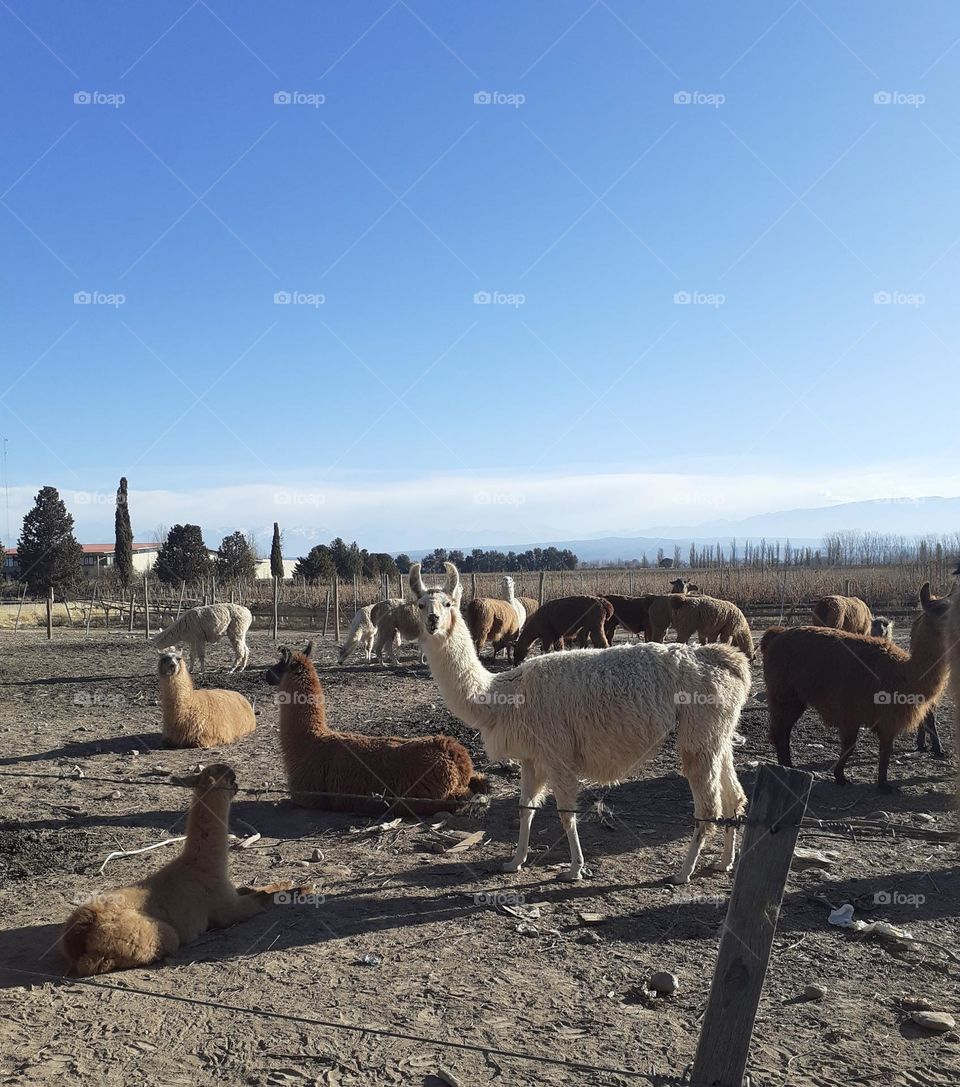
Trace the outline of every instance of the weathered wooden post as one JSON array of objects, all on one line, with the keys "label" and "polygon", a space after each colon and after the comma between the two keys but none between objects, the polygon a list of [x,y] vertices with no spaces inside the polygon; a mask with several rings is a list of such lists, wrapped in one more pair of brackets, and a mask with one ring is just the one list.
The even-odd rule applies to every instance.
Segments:
[{"label": "weathered wooden post", "polygon": [[129,591],[129,603],[130,609],[129,618],[128,633],[132,633],[134,629],[135,597],[134,589],[133,591],[132,587]]},{"label": "weathered wooden post", "polygon": [[185,580],[182,580],[181,591],[177,607],[175,619],[179,619],[184,600],[185,592]]},{"label": "weathered wooden post", "polygon": [[323,630],[323,637],[326,638],[328,631],[331,597],[331,591],[329,586],[326,591],[325,608]]},{"label": "weathered wooden post", "polygon": [[144,572],[143,581],[144,609],[145,621],[145,640],[149,642],[151,634],[151,626],[150,621],[148,575]]},{"label": "weathered wooden post", "polygon": [[541,607],[544,603],[545,583],[545,571],[541,570],[539,573],[538,586],[538,602]]},{"label": "weathered wooden post", "polygon": [[790,865],[812,783],[812,774],[780,766],[763,765],[760,769],[748,812],[746,829],[719,948],[717,961],[691,1076],[691,1087],[741,1087],[743,1080],[755,1020]]},{"label": "weathered wooden post", "polygon": [[476,573],[472,571],[471,576],[471,599],[476,599],[477,595],[477,582]]},{"label": "weathered wooden post", "polygon": [[72,615],[65,590],[62,590],[62,600],[64,604],[66,616],[71,627],[74,625],[73,622]]},{"label": "weathered wooden post", "polygon": [[273,639],[275,643],[278,639],[278,617],[279,595],[279,580],[278,576],[274,575],[273,579],[273,608],[272,619]]},{"label": "weathered wooden post", "polygon": [[28,586],[27,582],[24,581],[23,590],[20,596],[15,622],[14,633],[18,631],[22,608],[25,600]]},{"label": "weathered wooden post", "polygon": [[339,597],[339,579],[338,575],[334,575],[332,582],[333,612],[334,622],[334,632],[336,641],[339,646],[340,643],[340,620]]},{"label": "weathered wooden post", "polygon": [[54,598],[54,589],[52,585],[48,589],[46,605],[46,614],[47,636],[48,640],[52,639],[52,618]]}]

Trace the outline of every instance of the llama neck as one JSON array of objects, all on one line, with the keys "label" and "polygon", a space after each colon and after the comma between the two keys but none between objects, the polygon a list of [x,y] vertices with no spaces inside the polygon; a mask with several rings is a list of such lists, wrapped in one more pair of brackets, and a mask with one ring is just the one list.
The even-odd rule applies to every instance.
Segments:
[{"label": "llama neck", "polygon": [[311,668],[300,673],[289,673],[279,694],[280,704],[280,719],[281,741],[287,736],[298,733],[324,734],[330,732],[325,719],[325,708],[323,690],[315,672]]},{"label": "llama neck", "polygon": [[196,792],[187,818],[186,839],[182,855],[184,861],[208,871],[218,872],[227,870],[229,814],[232,798],[231,791],[222,787]]},{"label": "llama neck", "polygon": [[454,612],[452,628],[448,636],[442,640],[429,636],[422,638],[421,646],[426,655],[433,676],[450,711],[462,720],[476,728],[482,729],[493,724],[496,708],[486,696],[495,677],[481,665],[468,629],[459,612]]},{"label": "llama neck", "polygon": [[185,665],[181,665],[177,672],[172,676],[161,677],[160,693],[161,706],[164,711],[169,707],[174,709],[188,699],[194,690],[194,685]]},{"label": "llama neck", "polygon": [[941,624],[936,623],[925,615],[920,622],[908,661],[904,662],[904,669],[909,680],[909,690],[928,698],[938,695],[946,680],[948,672],[948,663],[945,651],[945,633]]}]

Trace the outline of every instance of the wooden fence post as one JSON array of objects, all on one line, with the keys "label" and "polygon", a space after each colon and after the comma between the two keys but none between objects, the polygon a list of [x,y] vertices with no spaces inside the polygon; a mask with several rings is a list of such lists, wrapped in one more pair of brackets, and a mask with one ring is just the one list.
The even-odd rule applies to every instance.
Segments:
[{"label": "wooden fence post", "polygon": [[747,825],[718,952],[717,960],[691,1077],[691,1087],[742,1087],[756,1013],[761,994],[787,877],[812,783],[812,774],[780,766],[763,765],[760,769],[748,811]]},{"label": "wooden fence post", "polygon": [[185,592],[185,580],[182,580],[181,591],[177,607],[175,619],[179,619],[184,600]]},{"label": "wooden fence post", "polygon": [[539,573],[538,588],[538,602],[541,607],[544,603],[545,581],[545,571],[541,570]]},{"label": "wooden fence post", "polygon": [[54,599],[54,589],[52,585],[48,589],[46,605],[46,614],[47,636],[48,640],[52,639],[52,615]]},{"label": "wooden fence post", "polygon": [[89,636],[92,613],[97,589],[99,585],[99,575],[91,592],[91,596],[87,611],[85,626],[85,636]]},{"label": "wooden fence post", "polygon": [[336,642],[339,646],[341,637],[340,632],[339,588],[339,579],[338,575],[334,575],[332,582],[332,588],[334,627],[334,631]]},{"label": "wooden fence post", "polygon": [[62,600],[64,604],[66,616],[71,627],[74,625],[65,589],[62,591]]},{"label": "wooden fence post", "polygon": [[129,619],[128,632],[132,633],[134,629],[134,614],[135,610],[134,597],[134,591],[131,587],[129,591],[129,606],[130,604]]},{"label": "wooden fence post", "polygon": [[143,581],[144,609],[145,621],[145,640],[149,642],[151,634],[151,630],[149,606],[149,599],[148,576],[144,572]]},{"label": "wooden fence post", "polygon": [[18,631],[22,608],[24,603],[28,585],[24,581],[23,589],[18,603],[18,607],[15,622],[14,633]]},{"label": "wooden fence post", "polygon": [[326,591],[325,608],[323,630],[323,637],[326,638],[328,631],[330,609],[331,597],[331,591],[329,586]]},{"label": "wooden fence post", "polygon": [[275,643],[278,638],[278,617],[279,595],[279,576],[273,575],[273,615],[272,619],[273,637]]}]

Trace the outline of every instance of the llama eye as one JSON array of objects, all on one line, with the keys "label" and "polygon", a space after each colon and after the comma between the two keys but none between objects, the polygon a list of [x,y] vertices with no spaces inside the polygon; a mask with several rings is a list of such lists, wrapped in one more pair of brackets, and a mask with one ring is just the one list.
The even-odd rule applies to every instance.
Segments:
[{"label": "llama eye", "polygon": [[444,606],[448,608],[452,606],[451,602],[450,601],[446,601]]},{"label": "llama eye", "polygon": [[425,606],[422,602],[418,606],[420,610],[423,610]]}]

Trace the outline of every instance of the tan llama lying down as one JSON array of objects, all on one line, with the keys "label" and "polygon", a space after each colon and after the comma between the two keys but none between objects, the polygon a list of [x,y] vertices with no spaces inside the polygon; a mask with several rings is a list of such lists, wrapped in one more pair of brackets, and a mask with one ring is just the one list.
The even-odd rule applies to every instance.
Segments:
[{"label": "tan llama lying down", "polygon": [[162,740],[165,747],[214,747],[230,743],[255,730],[256,724],[254,711],[249,701],[239,692],[224,690],[196,690],[189,672],[178,652],[162,653],[158,662],[158,669],[162,715]]},{"label": "tan llama lying down", "polygon": [[489,788],[485,777],[475,773],[469,752],[455,738],[439,735],[410,738],[369,736],[331,731],[326,722],[323,690],[310,657],[313,643],[309,642],[302,653],[281,647],[279,662],[265,673],[266,681],[277,688],[280,711],[280,739],[291,800],[299,806],[329,810],[382,814],[389,806],[374,795],[417,798],[393,804],[390,809],[400,815],[454,811]]},{"label": "tan llama lying down", "polygon": [[[275,893],[293,890],[291,883],[277,883],[258,888],[236,888],[230,879],[228,865],[228,823],[230,807],[238,785],[232,768],[219,763],[177,782],[194,789],[183,850],[179,857],[139,883],[96,895],[72,912],[61,932],[58,943],[70,975],[87,976],[149,964],[162,959],[211,928],[221,928],[249,918],[271,906]],[[312,893],[313,887],[301,887],[292,892],[297,895]]]}]

